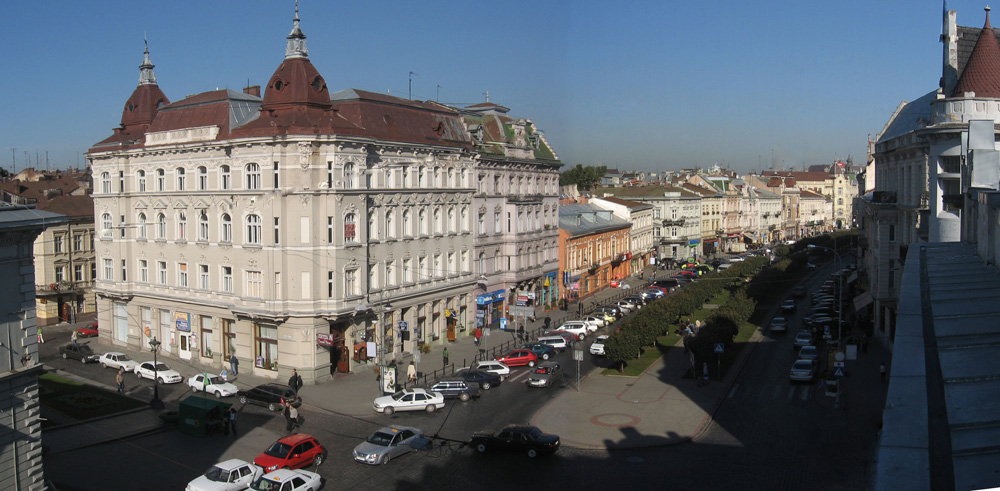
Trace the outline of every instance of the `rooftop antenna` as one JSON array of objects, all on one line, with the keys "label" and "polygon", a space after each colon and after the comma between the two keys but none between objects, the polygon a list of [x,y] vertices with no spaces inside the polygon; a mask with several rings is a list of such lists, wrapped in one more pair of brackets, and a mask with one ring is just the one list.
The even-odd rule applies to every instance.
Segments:
[{"label": "rooftop antenna", "polygon": [[408,99],[412,100],[412,77],[415,75],[419,75],[414,72],[410,71],[409,74],[408,98]]},{"label": "rooftop antenna", "polygon": [[485,93],[484,91],[485,101],[486,103],[490,102],[489,97],[489,93],[488,89]]},{"label": "rooftop antenna", "polygon": [[16,174],[16,147],[11,147],[12,153],[12,170],[13,168],[12,174]]},{"label": "rooftop antenna", "polygon": [[439,84],[437,84],[436,102],[440,102],[440,93],[441,85]]}]

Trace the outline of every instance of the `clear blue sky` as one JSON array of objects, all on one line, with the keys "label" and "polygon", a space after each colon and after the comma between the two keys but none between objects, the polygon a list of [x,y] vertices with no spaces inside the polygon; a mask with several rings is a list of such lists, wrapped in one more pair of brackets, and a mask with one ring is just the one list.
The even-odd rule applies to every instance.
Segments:
[{"label": "clear blue sky", "polygon": [[[754,1],[678,2],[674,1],[618,2],[579,0],[547,1],[365,1],[301,0],[300,14],[312,61],[333,91],[355,88],[407,97],[408,72],[413,72],[412,97],[436,100],[456,105],[481,102],[488,90],[491,101],[511,108],[512,116],[530,118],[540,127],[565,163],[647,170],[671,169],[720,163],[742,172],[775,162],[786,167],[825,163],[852,155],[856,164],[864,161],[867,135],[878,133],[900,101],[914,99],[936,88],[941,72],[941,1]],[[0,166],[10,169],[14,156],[19,170],[38,152],[42,168],[47,150],[51,169],[86,164],[81,153],[107,136],[120,121],[122,106],[137,84],[145,31],[160,87],[172,101],[203,91],[265,84],[282,59],[295,5],[292,0],[200,1],[73,1],[5,2],[0,22],[0,55],[5,74],[0,79]],[[958,25],[982,27],[985,2],[951,0],[947,7],[958,11]]]}]

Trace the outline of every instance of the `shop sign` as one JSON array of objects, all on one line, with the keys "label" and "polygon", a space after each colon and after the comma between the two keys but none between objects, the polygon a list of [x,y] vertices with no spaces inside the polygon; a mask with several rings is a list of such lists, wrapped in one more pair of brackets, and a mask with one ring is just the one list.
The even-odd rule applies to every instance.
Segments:
[{"label": "shop sign", "polygon": [[325,333],[317,333],[317,345],[331,347],[334,345],[334,335]]},{"label": "shop sign", "polygon": [[485,305],[489,304],[493,302],[493,294],[484,294],[476,296],[476,303],[479,305]]},{"label": "shop sign", "polygon": [[693,240],[689,240],[689,245],[697,245],[700,241],[699,239],[695,239]]},{"label": "shop sign", "polygon": [[190,314],[186,313],[179,312],[175,312],[174,316],[175,318],[175,328],[179,331],[183,331],[190,332]]}]

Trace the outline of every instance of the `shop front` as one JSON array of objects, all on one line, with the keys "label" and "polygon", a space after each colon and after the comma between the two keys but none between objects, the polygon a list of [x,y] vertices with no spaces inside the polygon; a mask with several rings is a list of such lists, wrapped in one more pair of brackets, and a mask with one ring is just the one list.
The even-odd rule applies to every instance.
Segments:
[{"label": "shop front", "polygon": [[175,329],[178,335],[178,357],[184,360],[190,360],[193,347],[194,337],[191,332],[190,323],[190,314],[182,312],[174,312],[174,319]]},{"label": "shop front", "polygon": [[476,328],[487,327],[499,322],[499,320],[503,315],[503,306],[506,295],[506,291],[502,289],[485,294],[479,295],[476,298],[477,311],[476,312]]},{"label": "shop front", "polygon": [[554,306],[556,299],[559,298],[559,291],[557,278],[558,272],[554,271],[545,274],[542,286],[542,301],[543,305],[547,305]]}]

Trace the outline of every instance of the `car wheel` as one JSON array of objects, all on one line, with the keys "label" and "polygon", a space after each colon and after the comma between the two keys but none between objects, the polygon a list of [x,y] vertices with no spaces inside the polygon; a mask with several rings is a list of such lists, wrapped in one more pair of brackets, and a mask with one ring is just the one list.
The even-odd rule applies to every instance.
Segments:
[{"label": "car wheel", "polygon": [[464,402],[469,400],[470,399],[470,395],[467,393],[462,393],[461,395],[460,393],[459,399]]},{"label": "car wheel", "polygon": [[428,404],[425,409],[427,413],[432,413],[436,410],[436,406],[432,404]]},{"label": "car wheel", "polygon": [[68,359],[68,357],[66,353],[65,352],[62,354],[62,358],[64,359]]},{"label": "car wheel", "polygon": [[159,379],[158,377],[159,384],[164,384],[166,383],[164,378],[160,377]]},{"label": "car wheel", "polygon": [[384,409],[384,413],[388,415],[392,415],[394,412],[394,408],[390,406],[389,406]]},{"label": "car wheel", "polygon": [[268,410],[272,412],[276,412],[277,410],[277,406],[274,404],[276,403],[270,402],[272,403],[268,403]]},{"label": "car wheel", "polygon": [[101,362],[102,368],[107,369],[108,367],[108,365],[102,362],[102,364]]},{"label": "car wheel", "polygon": [[537,455],[537,450],[533,448],[529,448],[531,449],[528,449],[527,454],[529,458],[535,458]]},{"label": "car wheel", "polygon": [[476,450],[480,453],[485,453],[487,450],[487,446],[483,443],[478,443],[476,446]]},{"label": "car wheel", "polygon": [[527,365],[528,365],[529,368],[533,367],[537,364],[536,363],[535,361],[529,361]]},{"label": "car wheel", "polygon": [[196,386],[191,386],[191,389],[193,393],[197,393],[198,389]]},{"label": "car wheel", "polygon": [[217,398],[217,399],[221,399],[223,396],[221,392],[222,391],[217,391],[216,390],[215,395]]},{"label": "car wheel", "polygon": [[245,405],[247,403],[247,399],[245,396],[241,396],[240,395],[239,400],[240,403]]},{"label": "car wheel", "polygon": [[324,458],[323,454],[319,454],[315,456],[313,463],[316,467],[318,467],[323,463],[324,459]]},{"label": "car wheel", "polygon": [[[381,461],[381,464],[384,465],[389,463],[391,459],[390,455],[387,452],[383,457]],[[431,407],[433,406],[428,406]]]},{"label": "car wheel", "polygon": [[141,372],[135,371],[137,378],[141,380],[143,378]]},{"label": "car wheel", "polygon": [[544,360],[548,360],[550,357],[551,356],[547,353],[546,353],[542,355],[542,359]]},{"label": "car wheel", "polygon": [[491,383],[487,382],[483,382],[481,385],[481,387],[485,390],[489,390],[491,387]]}]

